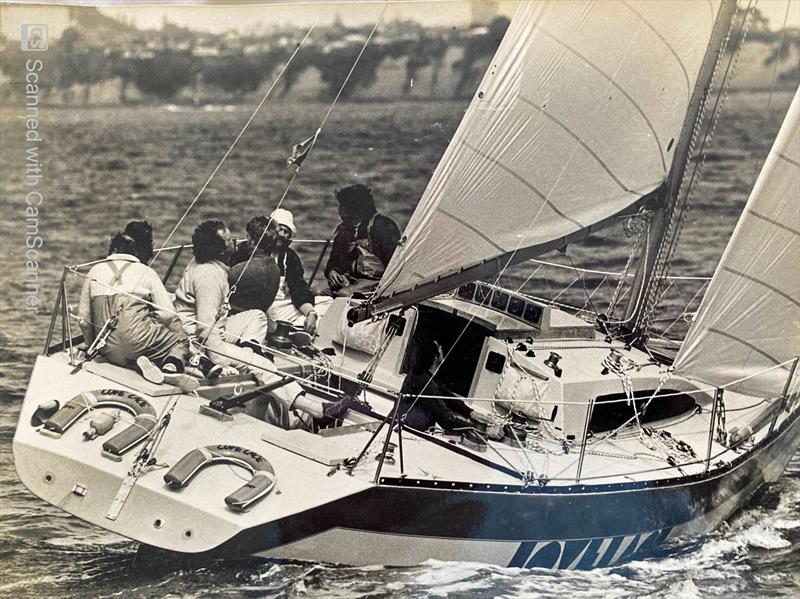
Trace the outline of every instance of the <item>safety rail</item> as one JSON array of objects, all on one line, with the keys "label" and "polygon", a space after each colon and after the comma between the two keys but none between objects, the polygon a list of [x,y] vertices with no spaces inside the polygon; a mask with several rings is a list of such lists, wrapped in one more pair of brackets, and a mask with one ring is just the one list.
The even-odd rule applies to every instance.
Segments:
[{"label": "safety rail", "polygon": [[[547,477],[547,481],[579,483],[668,470],[699,464],[703,464],[703,472],[708,472],[713,462],[733,449],[730,445],[713,454],[713,443],[720,410],[724,410],[722,399],[725,387],[709,387],[680,392],[689,395],[703,394],[712,397],[708,434],[704,458],[673,463],[667,466],[599,476],[586,476],[583,471],[586,455],[592,453],[607,437],[590,441],[590,425],[594,401],[588,406],[581,438],[572,442],[580,447],[574,466],[574,476]],[[49,325],[44,351],[46,355],[55,351],[67,350],[73,363],[75,359],[75,350],[81,340],[80,336],[73,336],[70,322],[71,310],[69,299],[69,275],[86,271],[100,260],[63,268],[59,289]],[[773,436],[780,414],[785,411],[791,395],[791,383],[796,374],[800,357],[791,360],[790,371],[784,391],[780,396],[761,400],[754,404],[740,409],[752,409],[763,403],[776,404],[770,413],[770,422],[766,440]],[[600,278],[590,296],[605,284],[610,289],[609,278],[624,279],[626,274],[585,269],[555,263],[536,260],[538,274],[541,268],[551,268],[570,273],[576,279],[590,275]],[[574,280],[554,296],[549,297],[530,295],[543,302],[573,309],[575,313],[596,314],[587,308],[588,298],[582,306],[568,304],[570,289],[575,287]],[[159,254],[169,258],[163,277],[167,283],[191,244],[181,244],[163,248]],[[689,307],[699,303],[699,297],[710,277],[666,277],[674,285],[688,282],[700,286],[683,309],[681,316],[689,313]],[[310,279],[313,283],[330,245],[330,240],[299,239],[294,241],[297,246],[320,247]],[[396,431],[401,435],[400,459],[401,469],[404,465],[402,446],[402,429],[406,428],[403,422],[387,416],[385,424],[389,424],[389,431]],[[380,453],[375,480],[379,480],[388,445],[388,436]],[[61,343],[52,345],[60,319]],[[564,406],[586,402],[538,402]],[[497,398],[469,398],[476,402],[497,400]],[[605,401],[604,404],[615,402],[627,402],[627,399]],[[529,277],[525,284],[530,283],[533,277]],[[566,295],[564,302],[558,299]]]},{"label": "safety rail", "polygon": [[[69,274],[86,272],[94,265],[103,262],[104,258],[64,267],[62,273],[54,306],[51,316],[43,351],[44,355],[65,349],[70,349],[70,358],[74,361],[74,347],[82,341],[82,335],[72,336],[71,331],[70,319],[72,304],[70,304]],[[165,286],[169,285],[177,266],[182,265],[181,257],[188,263],[190,259],[185,251],[192,249],[193,245],[189,243],[162,247],[156,254],[150,264],[158,271],[158,264],[163,262],[162,256],[170,259],[162,275],[162,281]],[[331,243],[331,239],[293,239],[292,244],[294,249],[299,249],[301,254],[312,256],[314,251],[302,251],[306,248],[322,246],[314,259],[314,266],[308,280],[309,287],[313,284],[317,277]],[[53,340],[59,320],[61,328],[61,342],[53,345]],[[76,287],[73,291],[76,295],[80,289]],[[237,243],[245,240],[240,238]]]},{"label": "safety rail", "polygon": [[[623,310],[634,280],[634,273],[588,269],[556,262],[533,259],[525,264],[535,267],[525,275],[507,276],[501,281],[502,286],[522,293],[542,303],[564,310],[584,319],[594,322],[598,315],[605,315],[607,325],[625,324],[624,316],[620,314]],[[665,284],[658,303],[660,311],[650,332],[650,337],[675,346],[683,339],[698,308],[711,276],[673,276],[664,276]],[[518,266],[514,273],[521,270]]]},{"label": "safety rail", "polygon": [[[792,386],[800,360],[799,355],[785,362],[718,387],[702,387],[671,394],[654,394],[647,403],[656,397],[660,400],[676,395],[703,395],[710,398],[710,413],[705,454],[702,458],[698,457],[700,451],[689,454],[693,459],[678,461],[673,455],[664,458],[668,465],[656,468],[649,468],[602,475],[584,476],[583,469],[587,453],[595,453],[600,447],[611,439],[618,439],[624,428],[634,430],[639,423],[638,434],[645,432],[636,415],[615,429],[590,440],[590,424],[595,404],[595,397],[588,402],[552,401],[535,400],[536,403],[555,406],[580,405],[587,407],[582,436],[573,442],[580,447],[576,460],[562,468],[562,474],[574,467],[575,476],[529,477],[530,472],[522,472],[497,452],[524,482],[524,487],[534,483],[547,484],[551,482],[579,484],[589,481],[601,483],[607,480],[672,470],[679,470],[691,466],[702,465],[702,473],[707,474],[713,464],[726,454],[739,455],[737,451],[745,441],[753,442],[757,432],[767,426],[769,419],[769,429],[762,442],[773,439],[780,414],[795,412],[797,408],[790,409],[789,401],[792,396]],[[788,366],[788,376],[782,392],[779,396],[761,399],[753,404],[726,409],[722,399],[726,388],[772,370]],[[728,432],[724,430],[724,414],[754,409],[761,405],[770,405],[766,413],[749,432],[749,438],[733,442],[727,439]],[[402,438],[404,423],[390,415],[385,418],[383,424],[391,423],[379,457],[375,480],[379,480],[392,430],[397,431],[400,454],[401,476],[405,474]],[[519,446],[529,466],[534,468],[528,454],[529,449],[517,439]],[[559,444],[558,439],[542,439],[535,440],[537,446],[550,442],[555,446]],[[499,398],[481,398],[469,397],[472,402],[495,402]],[[629,403],[628,398],[604,401],[604,405],[615,403]],[[443,399],[447,396],[421,395],[417,399]],[[713,444],[715,440],[723,447],[719,452],[713,453]],[[689,413],[689,419],[704,412],[702,409]],[[380,429],[374,433],[370,443],[377,435]],[[704,431],[695,431],[687,434],[698,434]],[[634,406],[638,416],[638,408]]]}]

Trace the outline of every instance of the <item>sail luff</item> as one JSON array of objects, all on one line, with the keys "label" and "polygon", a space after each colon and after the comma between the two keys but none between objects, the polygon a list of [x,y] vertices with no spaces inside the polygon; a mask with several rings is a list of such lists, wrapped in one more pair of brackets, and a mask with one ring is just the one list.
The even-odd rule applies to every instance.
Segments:
[{"label": "sail luff", "polygon": [[[779,396],[786,383],[791,362],[800,354],[800,209],[797,199],[800,195],[800,90],[797,91],[779,133],[712,279],[700,308],[675,361],[676,373],[716,386],[730,385],[734,390],[763,397]],[[799,381],[794,380],[791,387],[796,390]]]},{"label": "sail luff", "polygon": [[443,280],[468,268],[493,264],[502,268],[521,252],[528,258],[566,238],[583,235],[634,205],[662,185],[674,155],[674,146],[690,97],[685,81],[696,79],[715,21],[707,7],[692,3],[617,1],[591,2],[564,2],[521,5],[459,127],[436,170],[406,230],[405,241],[394,254],[375,295],[376,305],[411,289],[443,290]]},{"label": "sail luff", "polygon": [[696,128],[700,126],[702,118],[702,110],[709,96],[715,69],[722,56],[722,47],[725,37],[729,34],[736,11],[736,0],[722,0],[701,67],[698,73],[675,150],[675,156],[662,194],[656,199],[650,224],[650,237],[641,250],[640,260],[632,285],[624,320],[632,330],[639,330],[646,312],[651,308],[648,301],[641,301],[641,298],[650,298],[658,293],[651,289],[658,284],[658,277],[654,276],[656,265],[664,260],[669,230],[668,226],[677,205],[682,183],[695,135]]},{"label": "sail luff", "polygon": [[682,187],[682,183],[694,139],[695,131],[700,125],[702,110],[709,96],[715,69],[721,56],[723,42],[729,33],[737,8],[736,0],[724,0],[721,4],[703,61],[698,74],[675,151],[675,155],[667,179],[663,195],[656,200],[650,227],[651,234],[647,243],[642,247],[640,260],[633,283],[624,320],[632,330],[641,332],[645,315],[653,308],[652,303],[658,295],[657,286],[665,273],[656,273],[657,265],[666,261],[666,252],[671,243],[667,236],[671,233],[670,222],[676,209]]}]

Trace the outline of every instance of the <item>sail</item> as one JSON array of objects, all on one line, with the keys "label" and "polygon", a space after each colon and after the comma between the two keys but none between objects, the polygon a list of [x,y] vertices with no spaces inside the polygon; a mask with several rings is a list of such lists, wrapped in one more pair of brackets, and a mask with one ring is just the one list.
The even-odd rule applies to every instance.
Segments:
[{"label": "sail", "polygon": [[737,391],[762,397],[775,397],[782,393],[791,369],[789,362],[800,354],[800,200],[800,90],[793,100],[781,129],[751,194],[727,248],[713,277],[695,320],[675,361],[676,373],[718,386],[749,377],[728,387]]},{"label": "sail", "polygon": [[662,184],[671,165],[677,140],[718,13],[720,2],[584,1],[521,4],[470,106],[428,185],[377,290],[376,301],[497,258],[500,269],[509,259],[551,249],[631,207]]}]

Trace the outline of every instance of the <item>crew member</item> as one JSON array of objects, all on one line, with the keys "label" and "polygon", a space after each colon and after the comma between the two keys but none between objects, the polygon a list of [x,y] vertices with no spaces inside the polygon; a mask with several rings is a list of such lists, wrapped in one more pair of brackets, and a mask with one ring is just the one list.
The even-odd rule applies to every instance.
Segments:
[{"label": "crew member", "polygon": [[362,184],[356,184],[336,191],[336,198],[339,203],[339,213],[341,220],[334,233],[330,256],[326,266],[325,271],[330,293],[336,296],[349,296],[356,292],[367,292],[372,290],[380,279],[400,240],[400,231],[394,220],[377,212],[371,189]]}]

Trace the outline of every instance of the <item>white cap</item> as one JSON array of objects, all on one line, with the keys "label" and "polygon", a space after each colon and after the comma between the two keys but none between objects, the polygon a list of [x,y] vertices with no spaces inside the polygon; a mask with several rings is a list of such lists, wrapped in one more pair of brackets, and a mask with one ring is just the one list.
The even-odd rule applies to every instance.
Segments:
[{"label": "white cap", "polygon": [[289,228],[294,235],[296,232],[296,226],[295,226],[292,213],[286,209],[278,208],[271,213],[270,218],[278,225],[283,225]]}]

